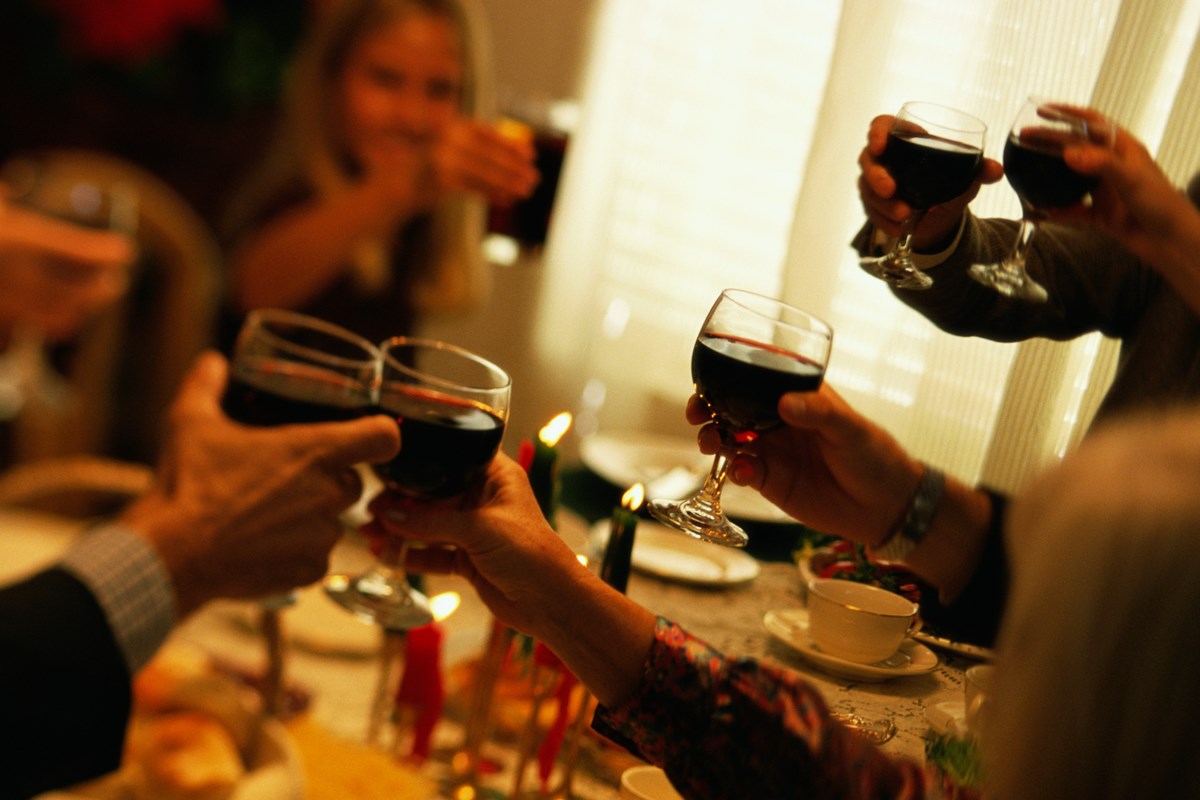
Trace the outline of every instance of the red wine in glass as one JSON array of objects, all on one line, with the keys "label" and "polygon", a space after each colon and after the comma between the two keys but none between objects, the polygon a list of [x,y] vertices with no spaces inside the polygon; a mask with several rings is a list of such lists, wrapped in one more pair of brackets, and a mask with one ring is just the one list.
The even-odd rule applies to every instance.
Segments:
[{"label": "red wine in glass", "polygon": [[232,419],[251,426],[268,426],[350,420],[362,416],[369,410],[370,396],[363,393],[361,385],[355,379],[315,367],[295,363],[279,358],[247,359],[231,376],[222,401],[223,410]]},{"label": "red wine in glass", "polygon": [[917,131],[889,131],[887,145],[881,160],[896,182],[896,196],[916,209],[926,209],[948,201],[964,193],[973,182],[982,158],[983,147]]},{"label": "red wine in glass", "polygon": [[[453,497],[466,492],[498,452],[508,415],[511,384],[508,374],[490,362],[462,348],[435,340],[395,337],[381,344],[381,378],[374,409],[395,419],[401,431],[401,450],[393,460],[374,467],[388,491],[424,501]],[[325,579],[326,594],[362,619],[372,620],[389,630],[405,630],[430,621],[429,601],[411,586],[403,569],[408,540],[399,535],[386,536],[377,560],[369,570],[355,577],[336,575]]]},{"label": "red wine in glass", "polygon": [[801,310],[775,299],[743,290],[729,289],[723,291],[709,312],[693,344],[692,375],[697,394],[707,406],[720,431],[723,444],[701,489],[684,500],[651,499],[647,506],[651,515],[666,525],[694,537],[729,546],[742,547],[749,541],[744,531],[728,519],[721,508],[720,497],[730,461],[738,449],[781,423],[776,409],[782,394],[793,391],[815,391],[821,384],[831,348],[832,330],[826,323]]},{"label": "red wine in glass", "polygon": [[1114,128],[1096,112],[1031,96],[1022,106],[1010,128],[1003,155],[1006,175],[1021,202],[1022,217],[1016,238],[1010,251],[1000,261],[972,264],[967,271],[975,280],[1006,296],[1033,302],[1046,302],[1050,293],[1025,271],[1026,255],[1046,210],[1071,206],[1082,201],[1096,185],[1096,178],[1072,171],[1063,161],[1062,152],[1065,145],[1084,143],[1105,147],[1112,147]]},{"label": "red wine in glass", "polygon": [[378,411],[398,421],[403,445],[399,454],[389,462],[375,465],[375,470],[388,487],[409,496],[431,499],[451,497],[467,491],[498,452],[506,424],[501,416],[483,404],[429,390],[398,384],[382,386]]},{"label": "red wine in glass", "polygon": [[1005,145],[1003,159],[1006,176],[1024,205],[1034,210],[1067,207],[1077,204],[1096,187],[1098,180],[1095,176],[1084,175],[1069,168],[1062,159],[1062,142],[1051,138],[1021,137],[1010,134]]},{"label": "red wine in glass", "polygon": [[744,443],[781,424],[777,409],[779,397],[788,392],[813,391],[819,388],[824,376],[824,366],[785,349],[730,335],[711,333],[699,335],[693,350],[692,375],[697,393],[707,405],[727,444]]},{"label": "red wine in glass", "polygon": [[986,125],[977,119],[956,109],[933,103],[913,101],[904,104],[894,118],[880,162],[888,169],[896,184],[895,196],[908,204],[913,211],[903,222],[895,244],[883,255],[862,257],[859,263],[864,270],[896,287],[907,289],[925,289],[932,285],[932,279],[918,268],[912,256],[912,242],[915,229],[929,208],[953,199],[967,190],[974,179],[982,156]]}]

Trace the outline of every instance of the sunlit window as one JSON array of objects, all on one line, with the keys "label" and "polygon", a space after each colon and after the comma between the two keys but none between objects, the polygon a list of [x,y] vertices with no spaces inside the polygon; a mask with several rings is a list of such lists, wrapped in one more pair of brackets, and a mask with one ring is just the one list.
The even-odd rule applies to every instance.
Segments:
[{"label": "sunlit window", "polygon": [[[678,429],[690,387],[689,358],[693,336],[719,289],[734,285],[783,297],[829,320],[836,332],[828,379],[867,415],[883,423],[915,452],[964,478],[1012,484],[1039,461],[1062,453],[1076,441],[1107,381],[1113,349],[1095,337],[1069,345],[1003,345],[944,335],[859,269],[848,243],[863,220],[855,185],[858,155],[869,120],[912,99],[934,100],[969,110],[989,122],[988,153],[998,158],[1012,116],[1026,95],[1036,93],[1099,106],[1170,157],[1175,178],[1200,163],[1200,107],[1193,60],[1200,0],[974,0],[843,0],[770,0],[735,4],[722,0],[607,0],[597,20],[579,127],[572,145],[547,253],[548,274],[538,317],[538,350],[564,382],[579,387],[581,434],[599,428]],[[1019,209],[1011,189],[1004,183],[985,189],[972,208],[982,215],[1017,216]],[[1050,420],[1009,430],[1004,422],[1028,401]],[[1009,379],[1019,369],[1023,386]]]}]

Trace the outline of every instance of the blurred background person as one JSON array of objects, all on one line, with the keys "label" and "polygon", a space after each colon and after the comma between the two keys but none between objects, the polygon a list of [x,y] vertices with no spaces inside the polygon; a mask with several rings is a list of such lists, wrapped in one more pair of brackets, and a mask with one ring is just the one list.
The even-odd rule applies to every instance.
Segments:
[{"label": "blurred background person", "polygon": [[224,232],[229,245],[229,303],[235,320],[250,309],[269,306],[291,308],[339,324],[375,341],[411,332],[417,311],[462,307],[481,299],[487,286],[480,247],[488,203],[505,205],[530,194],[538,179],[531,143],[502,135],[487,118],[487,68],[479,23],[458,0],[346,0],[329,4],[301,46],[296,59],[277,140],[258,171],[231,204]]},{"label": "blurred background person", "polygon": [[14,421],[30,405],[38,402],[43,393],[52,392],[57,375],[46,351],[69,340],[124,295],[129,283],[129,273],[137,251],[131,238],[113,231],[88,229],[12,203],[7,197],[7,189],[0,183],[0,382],[0,466],[7,466],[14,457]]}]

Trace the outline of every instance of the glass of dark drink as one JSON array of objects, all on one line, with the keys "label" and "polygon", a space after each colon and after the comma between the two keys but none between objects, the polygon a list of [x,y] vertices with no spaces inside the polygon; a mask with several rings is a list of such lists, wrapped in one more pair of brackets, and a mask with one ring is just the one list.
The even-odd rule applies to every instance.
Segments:
[{"label": "glass of dark drink", "polygon": [[982,157],[986,125],[975,117],[952,108],[932,103],[913,101],[904,104],[894,119],[881,160],[896,182],[895,197],[907,203],[914,212],[903,222],[900,234],[886,255],[861,259],[860,264],[866,271],[894,286],[909,289],[926,289],[932,284],[932,279],[915,265],[912,256],[912,236],[923,215],[932,207],[946,202],[966,192],[975,180]]},{"label": "glass of dark drink", "polygon": [[[232,354],[229,382],[221,402],[224,412],[232,419],[250,426],[269,426],[350,420],[374,411],[381,357],[375,345],[349,331],[316,318],[283,309],[261,309],[250,312],[241,327]],[[262,626],[267,648],[267,666],[262,689],[268,713],[279,715],[284,702],[283,649],[279,617],[281,610],[295,602],[292,593],[261,600]]]},{"label": "glass of dark drink", "polygon": [[744,290],[728,289],[721,293],[702,325],[693,348],[691,369],[697,395],[706,405],[723,442],[703,486],[693,496],[680,501],[651,499],[647,508],[660,522],[697,538],[724,545],[742,547],[749,541],[744,531],[725,516],[719,500],[729,464],[739,448],[782,424],[777,408],[780,397],[788,392],[817,390],[822,382],[832,343],[832,329],[820,319],[780,301]]},{"label": "glass of dark drink", "polygon": [[[501,368],[463,348],[435,340],[395,337],[381,344],[382,370],[375,411],[395,419],[401,431],[401,450],[393,460],[373,466],[388,491],[420,501],[437,501],[461,496],[475,485],[499,450],[508,416],[511,388],[510,378]],[[327,594],[360,617],[377,622],[388,630],[405,630],[432,620],[427,599],[410,585],[403,567],[408,542],[400,536],[388,536],[382,543],[375,565],[358,577],[330,576],[324,584]]]},{"label": "glass of dark drink", "polygon": [[1048,210],[1067,208],[1084,202],[1097,183],[1097,179],[1071,170],[1062,159],[1063,147],[1074,143],[1085,142],[1111,147],[1115,130],[1105,119],[1094,112],[1031,96],[1024,104],[1013,123],[1006,141],[1003,158],[1006,176],[1021,202],[1022,218],[1016,240],[1010,252],[999,262],[974,264],[968,270],[975,279],[1005,295],[1035,302],[1045,302],[1048,292],[1028,274],[1025,268],[1026,252],[1037,231],[1038,222]]}]

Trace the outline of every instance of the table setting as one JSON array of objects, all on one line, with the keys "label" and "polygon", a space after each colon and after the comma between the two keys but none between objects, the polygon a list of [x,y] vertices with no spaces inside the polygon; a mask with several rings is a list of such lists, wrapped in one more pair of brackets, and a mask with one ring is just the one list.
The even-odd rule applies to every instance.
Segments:
[{"label": "table setting", "polygon": [[[165,797],[166,777],[154,783],[146,775],[190,775],[193,782],[170,797],[199,797],[203,781],[227,781],[235,798],[411,797],[604,798],[631,792],[623,776],[643,763],[589,728],[596,701],[549,648],[494,619],[464,578],[430,575],[413,581],[403,572],[403,541],[380,540],[370,521],[370,494],[344,516],[345,535],[334,551],[326,579],[283,597],[248,603],[215,602],[182,623],[135,687],[135,712],[160,727],[162,710],[194,712],[186,738],[201,753],[224,748],[227,775],[212,775],[212,756],[168,771],[162,745],[127,748],[127,764],[113,776],[59,795],[64,798]],[[811,549],[790,549],[813,534],[745,488],[723,485],[729,458],[746,439],[730,439],[708,467],[694,445],[633,431],[594,435],[582,442],[580,464],[562,464],[558,444],[571,432],[572,416],[564,411],[518,445],[517,452],[542,514],[581,562],[607,583],[653,613],[677,623],[727,655],[762,659],[800,673],[823,694],[833,716],[895,755],[922,761],[930,733],[962,733],[957,711],[971,654],[920,642],[916,603],[880,587],[811,575]],[[448,406],[457,433],[485,431],[487,440],[452,446],[434,436],[416,461],[397,460],[363,473],[374,491],[399,491],[421,499],[455,496],[498,449],[509,400],[504,371],[473,354],[441,343],[392,340],[377,347],[325,324],[290,314],[253,314],[234,358],[228,412],[250,425],[352,417],[365,408],[389,408],[403,426],[424,419],[426,405]],[[816,388],[832,333],[802,312],[797,349],[817,348],[796,365],[783,361],[784,378],[764,374],[780,366],[780,348],[761,366],[738,304],[724,316],[726,291],[697,339],[697,364],[728,397],[720,412],[738,429],[757,433],[779,423],[770,403],[743,401],[735,387],[752,386],[750,396]],[[82,523],[5,511],[3,548],[14,577],[54,558],[82,529]],[[605,514],[583,514],[572,507],[563,477],[580,469],[621,492]],[[758,540],[776,537],[790,547],[785,559],[758,558],[747,530]],[[474,375],[451,393],[452,381],[423,374],[465,368]],[[459,418],[481,408],[495,424],[482,428]],[[405,443],[420,451],[424,429],[405,427]],[[838,592],[824,607],[813,603],[826,590]],[[470,463],[446,455],[475,450]],[[154,697],[188,696],[171,706]],[[430,415],[433,428],[449,424]]]}]

